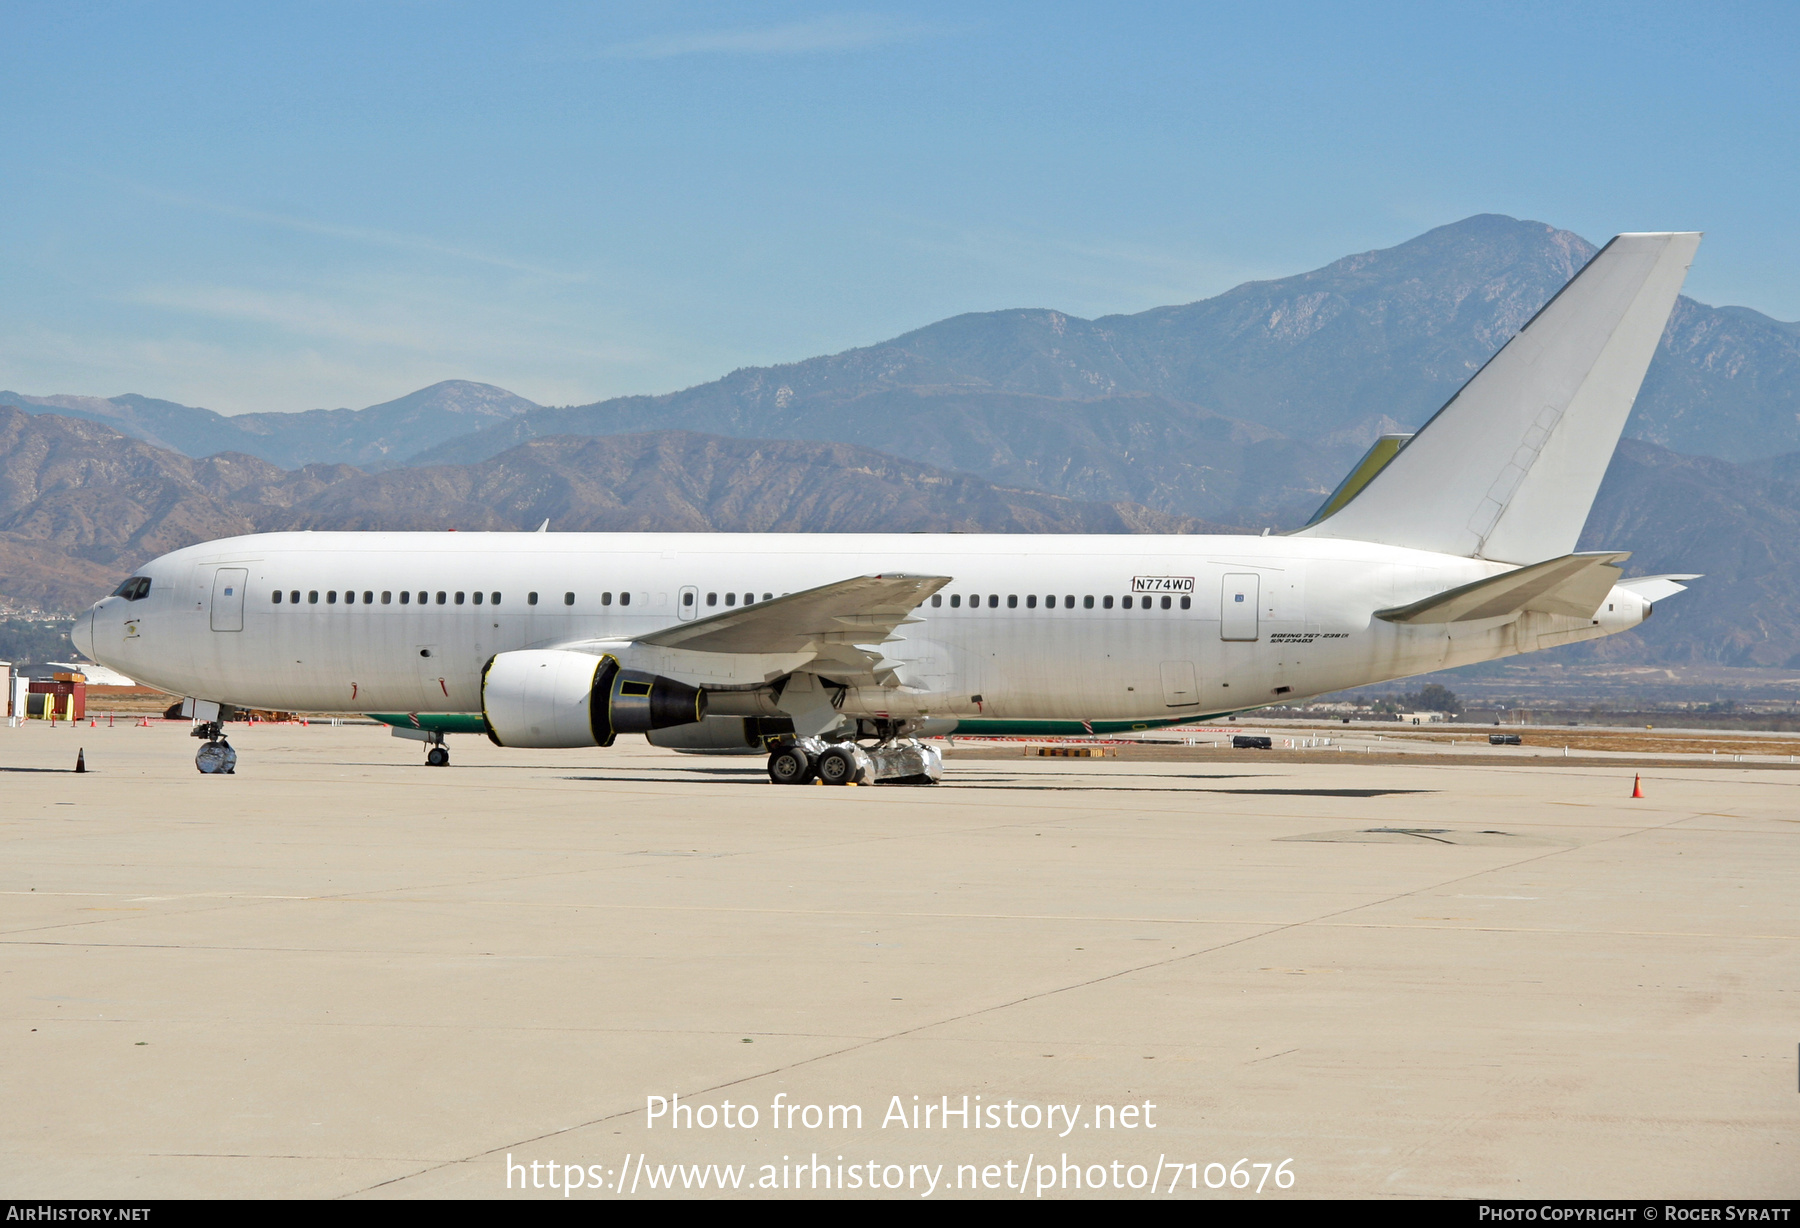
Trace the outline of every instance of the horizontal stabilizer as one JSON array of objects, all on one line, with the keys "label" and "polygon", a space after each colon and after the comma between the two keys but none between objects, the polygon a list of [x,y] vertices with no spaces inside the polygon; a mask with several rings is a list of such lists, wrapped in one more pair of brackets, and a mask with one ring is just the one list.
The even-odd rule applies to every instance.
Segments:
[{"label": "horizontal stabilizer", "polygon": [[878,644],[888,639],[922,602],[951,582],[951,576],[878,575],[852,578],[687,623],[681,623],[637,638],[640,644],[697,651],[742,654],[782,654],[818,651],[825,644]]},{"label": "horizontal stabilizer", "polygon": [[1637,577],[1621,581],[1619,586],[1635,593],[1652,604],[1686,590],[1686,585],[1680,582],[1703,578],[1697,574],[1680,574]]},{"label": "horizontal stabilizer", "polygon": [[1464,622],[1513,616],[1528,611],[1568,615],[1591,619],[1622,574],[1619,564],[1629,557],[1629,552],[1592,552],[1573,554],[1528,566],[1442,592],[1405,606],[1377,611],[1375,616],[1393,623],[1430,624]]}]

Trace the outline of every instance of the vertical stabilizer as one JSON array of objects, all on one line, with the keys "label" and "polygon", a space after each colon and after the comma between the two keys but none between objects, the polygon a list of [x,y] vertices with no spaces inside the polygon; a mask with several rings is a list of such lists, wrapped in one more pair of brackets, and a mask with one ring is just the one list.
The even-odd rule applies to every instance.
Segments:
[{"label": "vertical stabilizer", "polygon": [[1699,232],[1619,234],[1601,251],[1349,500],[1296,535],[1346,538],[1522,564],[1571,554],[1700,240]]}]

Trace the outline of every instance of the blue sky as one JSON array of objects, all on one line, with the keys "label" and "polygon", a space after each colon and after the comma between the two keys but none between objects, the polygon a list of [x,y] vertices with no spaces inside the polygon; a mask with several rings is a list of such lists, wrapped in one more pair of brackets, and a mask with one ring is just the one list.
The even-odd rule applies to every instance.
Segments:
[{"label": "blue sky", "polygon": [[0,386],[31,394],[138,392],[231,412],[373,404],[443,378],[482,379],[547,404],[686,387],[732,370],[864,345],[962,311],[1045,305],[1088,317],[1205,297],[1248,279],[1290,274],[1481,211],[1532,217],[1602,240],[1620,229],[1702,228],[1709,233],[1687,287],[1696,298],[1799,319],[1800,7],[1791,4],[995,5],[318,3],[288,5],[65,3],[0,6]]}]

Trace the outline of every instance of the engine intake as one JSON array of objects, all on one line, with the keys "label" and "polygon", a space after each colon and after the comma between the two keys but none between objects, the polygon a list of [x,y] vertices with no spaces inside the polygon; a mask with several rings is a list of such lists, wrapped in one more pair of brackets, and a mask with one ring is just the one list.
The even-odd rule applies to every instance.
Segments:
[{"label": "engine intake", "polygon": [[638,733],[696,723],[706,715],[705,691],[663,676],[621,668],[615,657],[562,650],[524,650],[497,654],[485,667],[482,677],[482,713],[490,739],[500,746],[534,748],[609,747],[619,733]]}]

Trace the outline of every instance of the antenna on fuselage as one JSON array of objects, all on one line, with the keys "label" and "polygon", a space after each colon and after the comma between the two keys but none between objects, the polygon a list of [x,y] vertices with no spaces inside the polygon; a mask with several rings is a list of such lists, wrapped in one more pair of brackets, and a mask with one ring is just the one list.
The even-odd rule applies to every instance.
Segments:
[{"label": "antenna on fuselage", "polygon": [[548,529],[549,521],[547,517],[534,532],[540,533],[546,533]]}]

